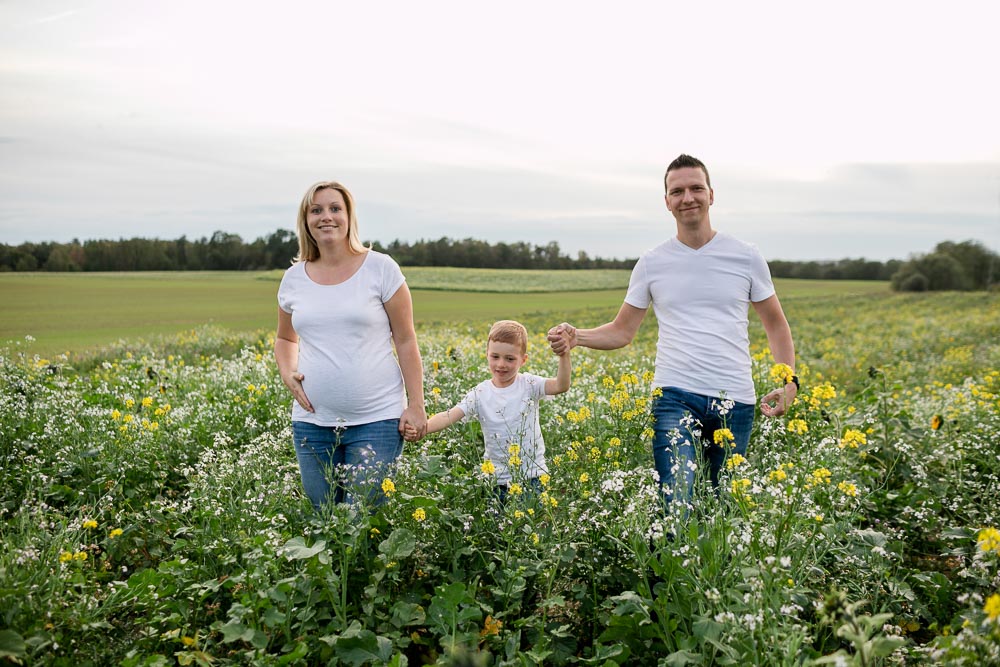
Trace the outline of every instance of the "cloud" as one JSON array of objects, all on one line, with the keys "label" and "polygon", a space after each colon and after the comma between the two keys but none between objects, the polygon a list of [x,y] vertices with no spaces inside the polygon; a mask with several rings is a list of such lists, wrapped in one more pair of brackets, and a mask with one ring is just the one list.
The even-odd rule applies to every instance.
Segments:
[{"label": "cloud", "polygon": [[[988,85],[995,60],[994,8],[978,10],[977,20],[894,2],[864,8],[864,23],[853,12],[793,4],[773,15],[736,3],[725,10],[638,2],[606,8],[516,2],[502,10],[455,1],[429,8],[400,2],[387,24],[384,5],[305,2],[262,12],[184,0],[166,5],[115,0],[72,3],[0,3],[0,242],[130,236],[198,236],[221,230],[249,239],[293,226],[295,205],[307,185],[319,179],[339,178],[357,194],[365,231],[380,240],[453,237],[559,243],[565,251],[632,257],[671,235],[674,226],[662,202],[662,168],[680,151],[708,160],[716,187],[715,226],[758,244],[771,258],[901,257],[962,234],[999,248],[1000,149],[995,130],[1000,104]],[[928,94],[927,80],[946,80],[962,97]],[[713,21],[711,35],[669,28]],[[896,30],[899,15],[907,16],[907,31]]]}]

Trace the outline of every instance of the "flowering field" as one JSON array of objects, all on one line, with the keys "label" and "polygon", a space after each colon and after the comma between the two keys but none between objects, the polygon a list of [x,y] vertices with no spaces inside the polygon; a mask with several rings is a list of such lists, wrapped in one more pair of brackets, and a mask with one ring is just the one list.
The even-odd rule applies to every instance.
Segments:
[{"label": "flowering field", "polygon": [[[1000,664],[1000,294],[873,295],[793,296],[783,300],[800,352],[801,397],[787,417],[757,424],[746,459],[733,459],[716,494],[700,482],[692,504],[665,515],[658,503],[649,447],[648,401],[656,332],[650,317],[631,348],[615,352],[573,351],[574,386],[541,408],[551,473],[539,495],[513,492],[503,507],[495,502],[476,426],[456,427],[407,447],[400,464],[383,483],[389,499],[381,507],[339,507],[320,517],[301,496],[288,421],[289,398],[271,361],[269,335],[204,328],[150,342],[121,343],[92,358],[38,358],[28,343],[11,345],[0,357],[0,663],[50,665],[579,664],[597,665]],[[449,407],[486,374],[482,354],[488,321],[420,329],[429,411]],[[605,321],[614,308],[528,317],[530,372],[555,374],[541,332],[564,318],[582,326]],[[771,362],[757,324],[752,327],[757,388],[772,387]]]}]

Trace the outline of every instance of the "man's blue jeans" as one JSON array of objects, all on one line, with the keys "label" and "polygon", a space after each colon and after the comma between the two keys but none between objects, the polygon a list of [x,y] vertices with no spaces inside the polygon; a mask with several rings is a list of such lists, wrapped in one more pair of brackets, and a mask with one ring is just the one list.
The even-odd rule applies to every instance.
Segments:
[{"label": "man's blue jeans", "polygon": [[399,419],[391,419],[358,425],[338,427],[320,426],[305,422],[293,421],[293,438],[304,490],[312,504],[318,511],[326,503],[352,502],[352,496],[367,496],[370,501],[377,504],[385,500],[380,485],[390,466],[401,455],[403,439],[398,429]]},{"label": "man's blue jeans", "polygon": [[[652,408],[654,422],[653,456],[665,503],[675,498],[688,500],[692,497],[696,468],[695,446],[701,447],[704,461],[708,464],[713,488],[718,486],[720,473],[729,455],[737,453],[745,456],[752,429],[755,409],[754,405],[697,394],[672,387],[662,387],[662,395],[654,398]],[[728,428],[735,438],[725,447],[714,444],[714,433],[721,428]]]}]

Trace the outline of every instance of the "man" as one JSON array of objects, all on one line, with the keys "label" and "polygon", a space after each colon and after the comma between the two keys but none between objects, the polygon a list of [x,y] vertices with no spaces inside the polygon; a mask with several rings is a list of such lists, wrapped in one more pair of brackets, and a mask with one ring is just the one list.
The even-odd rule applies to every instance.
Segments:
[{"label": "man", "polygon": [[550,345],[557,355],[577,345],[602,350],[618,349],[630,344],[651,304],[659,326],[654,384],[659,389],[653,403],[654,428],[653,459],[666,501],[674,497],[690,498],[694,479],[695,440],[704,447],[714,486],[728,454],[745,454],[753,424],[755,395],[749,350],[748,304],[752,304],[763,324],[774,360],[790,368],[787,384],[763,396],[759,407],[767,418],[782,415],[797,395],[798,381],[794,375],[795,355],[791,332],[775,292],[767,264],[756,248],[712,228],[709,212],[715,198],[707,168],[699,159],[682,154],[669,165],[665,174],[666,206],[676,220],[677,236],[645,253],[634,266],[624,303],[613,321],[591,329],[578,329],[565,322],[549,330]]}]

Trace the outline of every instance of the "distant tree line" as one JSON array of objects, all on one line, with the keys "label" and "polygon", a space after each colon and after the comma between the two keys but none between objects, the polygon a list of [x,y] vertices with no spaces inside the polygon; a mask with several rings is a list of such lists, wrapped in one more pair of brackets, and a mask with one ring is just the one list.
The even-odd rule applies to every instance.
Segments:
[{"label": "distant tree line", "polygon": [[239,235],[218,231],[211,236],[191,241],[185,236],[172,240],[138,238],[114,240],[74,240],[69,243],[24,243],[17,246],[0,245],[0,271],[161,271],[184,270],[259,270],[288,267],[298,248],[295,232],[280,229],[247,245]]},{"label": "distant tree line", "polygon": [[401,266],[442,266],[472,268],[553,269],[632,269],[637,259],[608,259],[591,256],[580,250],[575,259],[561,252],[558,242],[552,241],[544,245],[535,245],[523,242],[493,244],[471,238],[456,240],[445,237],[437,240],[420,240],[410,244],[396,240],[385,246],[374,241],[372,248],[390,254]]},{"label": "distant tree line", "polygon": [[[0,271],[91,271],[262,270],[287,268],[298,251],[296,235],[292,230],[281,229],[246,244],[239,235],[218,231],[210,237],[191,240],[184,236],[174,240],[134,238],[130,239],[27,243],[14,246],[0,244]],[[942,241],[931,253],[902,260],[877,261],[861,258],[830,261],[794,261],[776,260],[769,262],[772,274],[776,278],[875,280],[891,281],[893,289],[905,291],[988,289],[997,285],[1000,266],[998,256],[980,243],[971,240],[959,243]],[[419,240],[413,243],[396,240],[386,245],[371,241],[372,248],[389,254],[402,266],[441,266],[483,268],[548,269],[631,269],[636,260],[592,257],[582,250],[574,258],[562,252],[556,241],[538,245],[522,242],[492,244],[485,241],[468,238],[459,240],[443,237],[436,240]]]},{"label": "distant tree line", "polygon": [[[218,231],[211,236],[193,240],[183,236],[175,240],[135,238],[131,239],[28,243],[13,246],[0,244],[0,271],[144,271],[199,270],[261,270],[287,268],[298,252],[297,238],[292,230],[279,230],[246,244],[239,235]],[[557,242],[535,245],[523,242],[493,244],[475,239],[456,240],[445,237],[435,240],[421,240],[411,243],[396,240],[386,245],[370,241],[371,248],[390,254],[400,265],[538,269],[632,268],[636,259],[619,260],[591,257],[581,250],[574,259],[561,251]]]},{"label": "distant tree line", "polygon": [[883,262],[861,258],[827,261],[797,261],[773,260],[768,262],[773,277],[782,278],[818,279],[825,280],[890,280],[892,276],[904,263],[900,260],[890,260]]},{"label": "distant tree line", "polygon": [[938,244],[931,253],[915,256],[903,264],[891,277],[892,289],[899,291],[966,290],[980,290],[995,289],[1000,283],[1000,257],[978,242],[969,240],[958,243],[947,241]]}]

